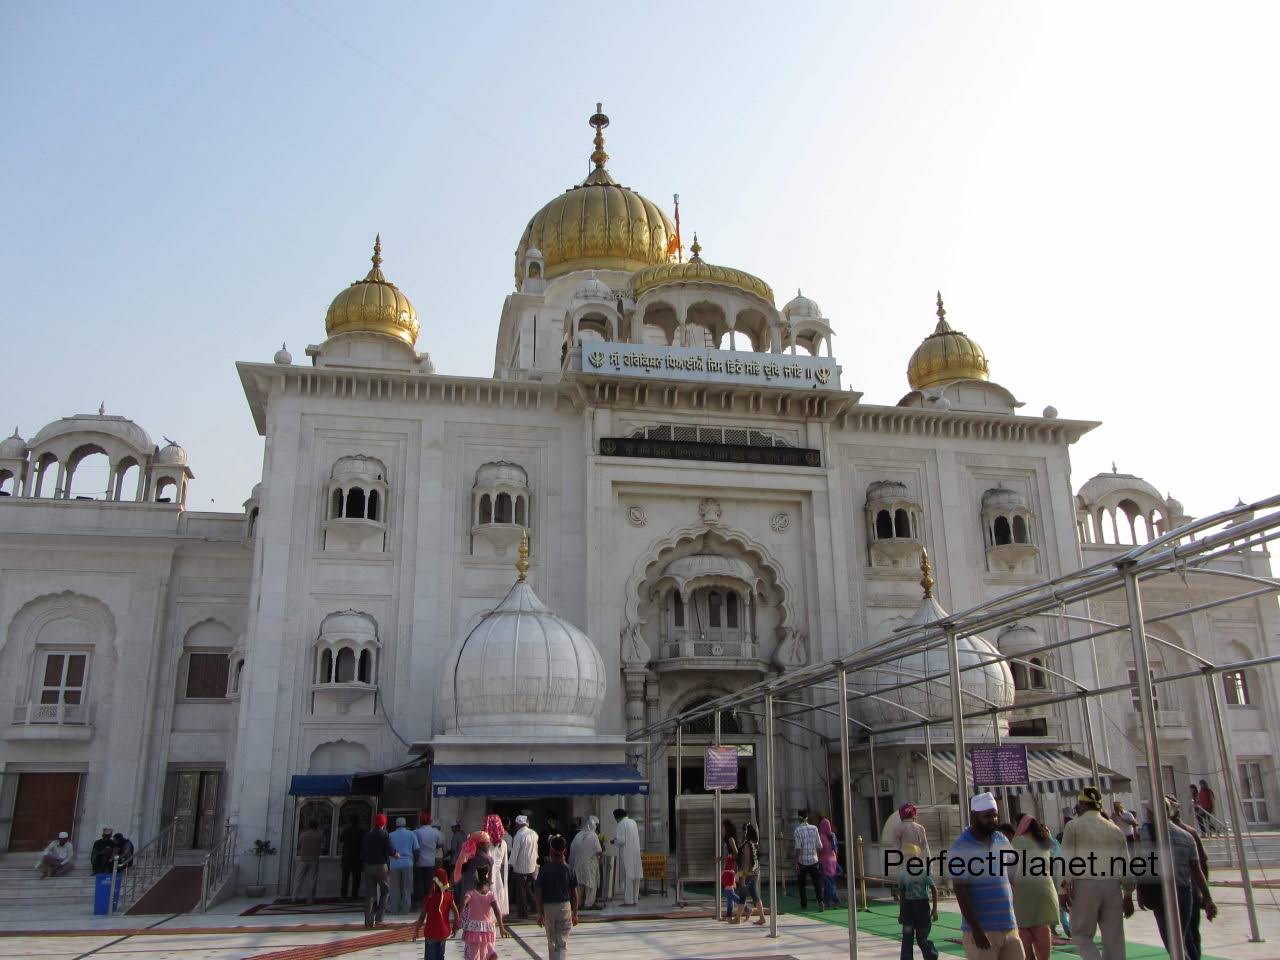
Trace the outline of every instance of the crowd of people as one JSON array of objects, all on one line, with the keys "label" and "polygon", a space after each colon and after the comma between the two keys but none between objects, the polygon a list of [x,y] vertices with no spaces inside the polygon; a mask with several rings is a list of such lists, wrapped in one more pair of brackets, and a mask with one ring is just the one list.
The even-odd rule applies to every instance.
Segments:
[{"label": "crowd of people", "polygon": [[[497,955],[492,944],[506,933],[506,920],[512,915],[523,920],[533,917],[546,931],[549,959],[560,960],[566,955],[567,937],[578,921],[579,910],[601,909],[604,844],[598,816],[586,816],[567,839],[553,814],[545,817],[543,835],[530,825],[530,811],[508,820],[495,813],[485,816],[480,829],[467,833],[461,823],[453,823],[448,838],[433,826],[430,812],[421,811],[418,826],[412,830],[401,816],[390,831],[386,814],[376,814],[368,830],[352,817],[339,835],[342,863],[342,897],[357,898],[364,887],[364,925],[371,930],[389,914],[408,914],[415,903],[419,909],[414,938],[424,936],[427,960],[444,956],[444,942],[460,934],[467,960],[489,960]],[[636,904],[642,875],[638,826],[623,809],[614,810],[615,833],[611,840],[619,865],[626,904]],[[314,902],[323,835],[317,823],[307,822],[298,838],[293,899]]]},{"label": "crowd of people", "polygon": [[[1153,912],[1166,950],[1172,937],[1180,937],[1187,960],[1200,960],[1200,916],[1213,920],[1217,912],[1207,883],[1208,863],[1198,830],[1183,820],[1176,797],[1165,796],[1158,808],[1169,825],[1179,916],[1166,917],[1158,870],[1153,874],[1112,868],[1117,864],[1131,864],[1155,847],[1156,827],[1150,813],[1145,824],[1118,802],[1106,814],[1100,790],[1091,786],[1082,789],[1072,815],[1057,838],[1032,815],[1022,816],[1016,825],[1001,821],[998,803],[990,792],[972,797],[970,824],[948,848],[947,858],[960,858],[967,865],[961,874],[949,876],[962,917],[962,945],[969,960],[1049,960],[1053,944],[1068,942],[1055,935],[1059,924],[1083,960],[1123,960],[1126,954],[1123,922],[1139,907]],[[898,877],[903,960],[911,960],[916,945],[926,960],[936,960],[939,952],[929,938],[931,923],[938,918],[933,876],[914,872],[904,863]],[[906,857],[928,857],[927,841],[909,827],[898,831],[899,846]],[[1051,864],[1070,862],[1088,862],[1087,874],[1067,877],[1050,869]],[[997,866],[1005,849],[1018,853],[1012,869]],[[912,821],[915,810],[901,811],[904,825]],[[1101,951],[1093,939],[1100,932]]]}]

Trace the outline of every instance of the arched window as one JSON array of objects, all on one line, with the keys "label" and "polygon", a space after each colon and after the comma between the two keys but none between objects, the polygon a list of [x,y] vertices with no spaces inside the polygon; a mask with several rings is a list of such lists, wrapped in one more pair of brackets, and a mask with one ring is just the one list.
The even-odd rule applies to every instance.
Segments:
[{"label": "arched window", "polygon": [[319,662],[319,673],[317,679],[317,683],[329,683],[333,682],[333,656],[330,650],[326,649],[321,652]]},{"label": "arched window", "polygon": [[6,470],[0,470],[0,496],[15,496],[17,492],[17,482],[13,472]]},{"label": "arched window", "polygon": [[379,502],[379,494],[377,490],[371,490],[368,495],[367,502],[367,519],[374,520],[378,520]]},{"label": "arched window", "polygon": [[521,526],[525,526],[526,504],[524,496],[518,496],[515,500],[515,523]]},{"label": "arched window", "polygon": [[739,620],[738,605],[738,599],[737,595],[733,593],[728,593],[726,600],[726,625],[730,628],[737,629]]},{"label": "arched window", "polygon": [[330,519],[342,518],[344,507],[344,495],[342,489],[334,489],[332,499]]},{"label": "arched window", "polygon": [[[714,732],[714,716],[709,714],[685,725],[684,729],[687,734],[712,736]],[[741,724],[737,716],[729,712],[721,712],[721,732],[722,736],[743,734]],[[686,705],[681,711],[689,710],[711,702],[712,697],[703,697]]]},{"label": "arched window", "polygon": [[1026,665],[1017,661],[1010,664],[1015,690],[1020,691],[1025,690],[1029,688]]},{"label": "arched window", "polygon": [[894,535],[894,527],[891,515],[888,510],[882,510],[877,513],[876,518],[876,539],[880,540],[891,539]]},{"label": "arched window", "polygon": [[678,591],[672,591],[673,624],[677,627],[683,627],[685,623],[684,604],[681,596]]},{"label": "arched window", "polygon": [[504,492],[497,495],[495,502],[495,522],[507,524],[511,523],[513,514],[512,501],[510,494]]},{"label": "arched window", "polygon": [[993,540],[995,545],[1004,545],[1012,542],[1012,535],[1009,521],[1006,516],[1001,515],[996,517],[993,524]]},{"label": "arched window", "polygon": [[353,649],[344,647],[339,650],[335,665],[334,682],[341,683],[349,683],[356,679],[356,656]]},{"label": "arched window", "polygon": [[168,503],[173,502],[173,498],[177,492],[177,484],[170,478],[166,477],[159,480],[156,487],[155,503]]},{"label": "arched window", "polygon": [[366,683],[370,682],[371,655],[369,650],[362,650],[359,656],[357,678],[359,682]]},{"label": "arched window", "polygon": [[528,274],[529,278],[533,279],[537,279],[541,277],[541,265],[535,261],[529,265]]},{"label": "arched window", "polygon": [[365,491],[360,487],[351,487],[347,494],[346,508],[345,517],[350,518],[364,519],[365,514]]},{"label": "arched window", "polygon": [[708,625],[712,628],[720,628],[722,625],[721,615],[722,601],[722,595],[717,591],[711,591],[708,595]]},{"label": "arched window", "polygon": [[1015,515],[1013,519],[1012,528],[1012,532],[1013,542],[1023,544],[1030,543],[1029,538],[1026,520],[1022,515]]},{"label": "arched window", "polygon": [[909,538],[912,536],[909,513],[904,509],[900,508],[896,510],[894,517],[894,536],[901,538]]},{"label": "arched window", "polygon": [[1252,706],[1252,700],[1248,672],[1243,670],[1222,673],[1227,703],[1232,706]]},{"label": "arched window", "polygon": [[254,507],[250,512],[248,526],[248,536],[251,538],[256,535],[256,526],[259,516],[259,507]]},{"label": "arched window", "polygon": [[480,498],[479,521],[480,524],[489,524],[493,522],[492,500],[490,494],[485,494]]},{"label": "arched window", "polygon": [[1032,666],[1030,672],[1030,684],[1033,689],[1045,689],[1047,686],[1047,676],[1043,669],[1044,663],[1041,658],[1032,658],[1030,662]]}]

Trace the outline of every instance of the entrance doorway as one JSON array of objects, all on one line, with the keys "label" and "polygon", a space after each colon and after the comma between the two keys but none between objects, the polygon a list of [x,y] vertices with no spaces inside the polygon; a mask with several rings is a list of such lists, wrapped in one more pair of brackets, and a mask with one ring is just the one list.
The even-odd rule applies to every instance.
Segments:
[{"label": "entrance doorway", "polygon": [[73,830],[81,777],[80,773],[22,773],[19,777],[8,846],[9,851],[39,851],[55,838],[58,832]]},{"label": "entrance doorway", "polygon": [[539,834],[539,854],[545,855],[550,835],[557,833],[565,837],[566,841],[572,841],[574,835],[571,798],[567,797],[531,797],[527,798],[491,798],[486,803],[485,810],[489,813],[495,813],[510,823],[511,832],[515,833],[514,817],[528,811],[530,826]]},{"label": "entrance doorway", "polygon": [[162,827],[176,819],[175,849],[211,849],[219,834],[218,816],[220,805],[221,770],[171,770],[167,779]]}]

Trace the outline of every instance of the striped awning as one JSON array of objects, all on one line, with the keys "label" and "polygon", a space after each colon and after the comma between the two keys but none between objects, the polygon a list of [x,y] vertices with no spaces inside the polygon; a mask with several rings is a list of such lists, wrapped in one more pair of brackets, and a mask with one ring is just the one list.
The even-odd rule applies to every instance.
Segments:
[{"label": "striped awning", "polygon": [[[1027,748],[1029,785],[1007,785],[1006,789],[1014,793],[1024,792],[1074,794],[1087,785],[1093,784],[1094,780],[1088,759],[1074,753],[1059,750]],[[1095,784],[1104,792],[1125,791],[1129,789],[1130,781],[1114,771],[1099,764],[1099,783]],[[955,772],[955,754],[953,750],[934,749],[931,758],[935,771],[954,782]],[[972,781],[972,763],[966,759],[966,778],[971,786],[975,786]],[[977,784],[975,788],[979,791],[1002,785]],[[925,759],[924,752],[917,752],[917,758]]]}]

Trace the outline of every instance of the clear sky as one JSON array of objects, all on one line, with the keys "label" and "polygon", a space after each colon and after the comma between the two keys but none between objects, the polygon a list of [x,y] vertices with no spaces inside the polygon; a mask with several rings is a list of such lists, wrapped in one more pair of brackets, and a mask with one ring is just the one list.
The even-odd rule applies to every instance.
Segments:
[{"label": "clear sky", "polygon": [[607,146],[614,177],[664,205],[679,191],[686,236],[698,230],[707,260],[748,269],[772,283],[782,304],[800,286],[833,320],[844,381],[873,403],[893,404],[906,392],[905,363],[934,320],[934,290],[941,288],[951,321],[985,347],[993,376],[1035,412],[1104,422],[1074,449],[1074,486],[1114,462],[1178,496],[1194,516],[1276,492],[1279,460],[1269,411],[1275,382],[1280,205],[1277,176],[1280,4],[1082,3],[355,4],[325,0],[102,4],[12,1],[0,5],[0,174],[5,197],[0,245],[0,423],[29,437],[48,421],[100,405],[186,445],[195,472],[191,508],[237,510],[261,471],[261,453],[233,361],[266,360],[286,340],[296,360],[322,337],[327,302],[367,270],[373,233],[382,231],[386,272],[414,301],[424,325],[419,343],[443,373],[489,376],[501,300],[512,287],[512,252],[527,220],[546,200],[586,175],[595,101],[612,117]]}]

